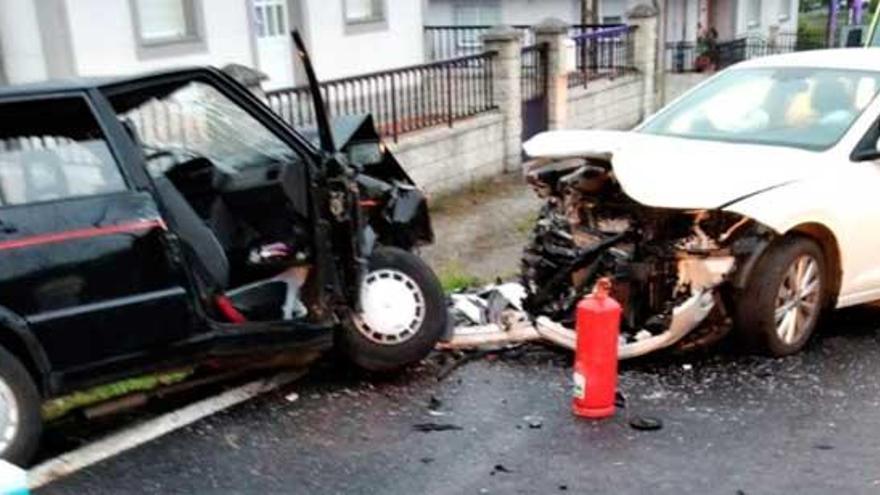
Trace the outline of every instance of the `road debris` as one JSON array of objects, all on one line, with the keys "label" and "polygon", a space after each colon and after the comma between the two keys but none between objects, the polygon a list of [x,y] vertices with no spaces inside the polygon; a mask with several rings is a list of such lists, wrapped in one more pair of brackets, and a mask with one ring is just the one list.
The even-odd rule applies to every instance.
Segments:
[{"label": "road debris", "polygon": [[457,425],[452,424],[434,423],[422,423],[413,425],[413,430],[426,433],[433,432],[456,431],[463,430],[463,428]]},{"label": "road debris", "polygon": [[496,464],[490,473],[490,476],[494,476],[497,473],[513,473],[513,471],[507,468],[502,464]]},{"label": "road debris", "polygon": [[658,418],[646,416],[635,416],[629,419],[629,425],[634,429],[641,431],[654,431],[662,429],[664,423]]},{"label": "road debris", "polygon": [[523,419],[527,425],[530,429],[538,429],[542,428],[543,424],[543,418],[534,416],[525,416]]}]

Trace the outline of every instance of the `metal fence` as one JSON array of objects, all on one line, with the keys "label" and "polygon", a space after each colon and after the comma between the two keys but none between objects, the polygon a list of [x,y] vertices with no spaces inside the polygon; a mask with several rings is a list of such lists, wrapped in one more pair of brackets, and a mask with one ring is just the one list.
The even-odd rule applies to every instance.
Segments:
[{"label": "metal fence", "polygon": [[[494,27],[490,25],[435,25],[424,27],[426,60],[436,61],[478,54],[483,52],[482,36]],[[527,46],[534,44],[534,34],[529,25],[513,25],[523,36],[523,44]]]},{"label": "metal fence", "polygon": [[[483,51],[481,36],[495,27],[491,25],[435,25],[424,27],[426,59],[433,61],[476,54]],[[569,27],[569,36],[574,37],[608,28],[623,26],[620,24],[577,24]],[[523,36],[522,42],[523,46],[531,46],[535,44],[535,33],[532,25],[515,25],[511,27],[518,30]]]},{"label": "metal fence", "polygon": [[757,37],[743,37],[732,40],[712,43],[678,42],[667,42],[665,47],[666,67],[669,72],[686,72],[722,69],[736,63],[753,58],[771,55],[807,50],[826,48],[826,43],[823,37],[811,36],[806,36],[796,33],[780,33],[773,39]]},{"label": "metal fence", "polygon": [[543,96],[546,92],[548,80],[547,48],[546,44],[526,46],[521,50],[521,72],[520,83],[522,100],[528,100]]},{"label": "metal fence", "polygon": [[[323,82],[320,86],[330,117],[351,114],[372,114],[381,134],[396,140],[401,134],[438,125],[452,126],[454,122],[495,108],[492,83],[495,52],[481,53],[442,61],[361,75]],[[267,102],[272,109],[295,127],[307,127],[315,124],[314,110],[308,88],[301,86],[267,92]]]},{"label": "metal fence", "polygon": [[568,81],[569,87],[586,86],[590,80],[616,77],[635,68],[633,36],[636,26],[611,25],[609,26],[592,26],[582,30],[579,34],[572,37],[576,46],[576,71],[569,74]]}]

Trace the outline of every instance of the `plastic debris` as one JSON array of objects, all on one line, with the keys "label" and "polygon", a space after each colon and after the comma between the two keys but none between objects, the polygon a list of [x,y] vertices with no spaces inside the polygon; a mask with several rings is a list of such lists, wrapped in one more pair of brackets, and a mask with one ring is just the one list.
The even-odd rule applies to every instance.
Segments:
[{"label": "plastic debris", "polygon": [[427,433],[429,432],[433,432],[454,431],[463,430],[463,428],[459,426],[453,424],[431,423],[421,423],[413,426],[414,430]]},{"label": "plastic debris", "polygon": [[664,423],[658,418],[643,416],[634,416],[629,421],[629,425],[634,429],[641,431],[654,431],[662,429]]}]

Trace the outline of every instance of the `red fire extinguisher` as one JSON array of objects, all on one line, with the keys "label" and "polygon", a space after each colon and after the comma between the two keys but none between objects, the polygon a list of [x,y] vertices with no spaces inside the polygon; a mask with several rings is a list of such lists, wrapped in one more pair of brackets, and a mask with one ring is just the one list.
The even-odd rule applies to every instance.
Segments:
[{"label": "red fire extinguisher", "polygon": [[576,311],[576,352],[573,376],[574,382],[572,409],[575,415],[591,418],[604,418],[614,415],[618,364],[618,341],[620,329],[621,307],[619,303],[609,296],[612,281],[603,277],[597,283],[592,294],[580,301]]}]

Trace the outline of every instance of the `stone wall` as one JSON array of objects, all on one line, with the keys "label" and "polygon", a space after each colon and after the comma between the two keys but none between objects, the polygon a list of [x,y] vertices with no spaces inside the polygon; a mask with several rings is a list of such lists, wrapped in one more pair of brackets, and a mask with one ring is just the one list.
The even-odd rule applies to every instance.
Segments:
[{"label": "stone wall", "polygon": [[[482,179],[520,169],[522,124],[521,109],[521,51],[523,43],[518,30],[500,27],[483,35],[484,48],[495,53],[492,87],[492,97],[496,110],[455,122],[452,127],[441,126],[401,135],[398,143],[389,143],[389,147],[420,187],[435,195],[455,192]],[[627,20],[636,27],[634,39],[635,70],[623,76],[589,81],[587,87],[568,87],[563,53],[568,42],[568,26],[560,21],[548,19],[535,27],[537,41],[548,44],[548,128],[553,129],[630,129],[664,104],[657,95],[660,86],[653,77],[656,72],[656,10],[651,6],[641,5],[631,9]],[[706,78],[703,74],[666,74],[667,102]]]},{"label": "stone wall", "polygon": [[420,187],[432,194],[450,193],[482,179],[503,173],[505,169],[505,159],[504,118],[501,112],[495,111],[457,122],[451,127],[437,127],[406,134],[400,137],[398,143],[388,143],[389,148]]},{"label": "stone wall", "polygon": [[707,79],[714,74],[698,73],[666,73],[665,78],[666,98],[665,103],[671,102],[676,98],[688,90]]},{"label": "stone wall", "polygon": [[639,74],[633,74],[611,80],[599,80],[591,82],[587,88],[577,87],[568,89],[568,106],[567,127],[574,129],[630,129],[643,119],[643,92],[644,78]]}]

